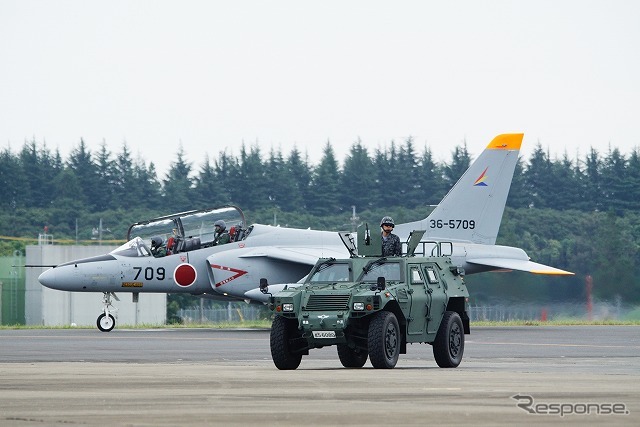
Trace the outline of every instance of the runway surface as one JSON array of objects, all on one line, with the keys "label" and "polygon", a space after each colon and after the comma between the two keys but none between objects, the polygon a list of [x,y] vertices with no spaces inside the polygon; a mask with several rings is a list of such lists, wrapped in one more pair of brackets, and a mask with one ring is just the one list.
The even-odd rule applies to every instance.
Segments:
[{"label": "runway surface", "polygon": [[318,425],[425,425],[435,423],[453,425],[503,425],[545,423],[640,425],[640,327],[627,326],[477,327],[467,336],[463,363],[456,369],[437,368],[429,345],[410,345],[394,370],[374,370],[368,362],[363,369],[344,369],[340,363],[334,346],[310,351],[296,371],[278,371],[271,362],[268,330],[171,329],[137,330],[116,329],[108,334],[93,330],[0,330],[0,425],[16,426],[68,424],[79,425]]}]

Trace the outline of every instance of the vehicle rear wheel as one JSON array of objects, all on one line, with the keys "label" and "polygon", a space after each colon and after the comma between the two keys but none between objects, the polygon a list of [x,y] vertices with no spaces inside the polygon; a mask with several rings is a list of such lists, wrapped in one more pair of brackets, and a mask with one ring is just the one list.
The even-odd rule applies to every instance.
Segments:
[{"label": "vehicle rear wheel", "polygon": [[104,313],[102,313],[97,319],[97,326],[100,331],[104,332],[108,332],[112,330],[115,326],[115,321],[114,317],[110,314],[108,316]]},{"label": "vehicle rear wheel", "polygon": [[347,368],[360,368],[366,363],[368,356],[367,352],[363,350],[359,349],[351,349],[348,345],[344,344],[337,344],[337,352],[340,360],[343,366]]},{"label": "vehicle rear wheel", "polygon": [[286,319],[281,316],[275,316],[271,327],[270,338],[270,345],[273,362],[278,369],[283,370],[294,370],[301,364],[302,353],[292,353],[290,340],[296,334],[296,322]]},{"label": "vehicle rear wheel", "polygon": [[440,324],[433,346],[433,352],[435,360],[439,367],[444,368],[455,368],[460,364],[463,356],[464,348],[464,331],[462,322],[458,313],[451,311],[446,311]]},{"label": "vehicle rear wheel", "polygon": [[374,368],[390,369],[395,367],[399,356],[401,344],[401,339],[399,325],[396,317],[393,313],[386,311],[382,311],[377,313],[370,323],[368,333],[368,346],[369,358]]}]

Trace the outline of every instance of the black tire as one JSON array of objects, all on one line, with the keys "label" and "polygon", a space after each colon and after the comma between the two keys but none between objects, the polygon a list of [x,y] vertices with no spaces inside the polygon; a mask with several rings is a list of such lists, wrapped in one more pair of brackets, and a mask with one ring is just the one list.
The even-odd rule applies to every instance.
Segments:
[{"label": "black tire", "polygon": [[451,311],[446,311],[443,317],[437,333],[435,341],[433,343],[433,352],[435,360],[439,367],[444,368],[455,368],[461,363],[464,350],[464,333],[463,324],[458,313]]},{"label": "black tire", "polygon": [[108,319],[105,313],[102,313],[97,319],[97,326],[100,331],[105,332],[109,332],[114,329],[115,325],[115,321],[114,317],[110,314],[108,315]]},{"label": "black tire", "polygon": [[337,344],[337,352],[340,360],[343,366],[347,368],[361,368],[366,363],[368,356],[367,352],[363,350],[359,349],[351,349],[348,345],[344,344]]},{"label": "black tire", "polygon": [[369,358],[374,368],[385,369],[393,369],[397,363],[401,346],[401,336],[398,322],[396,317],[393,313],[386,311],[382,311],[377,313],[370,323],[368,333],[368,346]]},{"label": "black tire", "polygon": [[276,367],[281,370],[294,370],[300,365],[302,357],[302,353],[292,353],[290,342],[291,337],[295,335],[296,331],[296,325],[295,321],[291,321],[280,316],[275,316],[271,327],[270,338],[270,345],[272,358]]}]

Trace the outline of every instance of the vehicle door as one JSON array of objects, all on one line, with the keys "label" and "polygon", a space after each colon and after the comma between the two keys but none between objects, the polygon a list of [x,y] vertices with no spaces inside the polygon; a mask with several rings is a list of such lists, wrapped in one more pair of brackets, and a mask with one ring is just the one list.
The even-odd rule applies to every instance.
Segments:
[{"label": "vehicle door", "polygon": [[424,334],[426,328],[429,311],[430,298],[426,284],[425,278],[419,264],[409,264],[407,279],[409,282],[409,294],[411,302],[407,328],[407,335],[420,335]]},{"label": "vehicle door", "polygon": [[427,333],[437,333],[441,319],[446,309],[446,289],[439,275],[438,270],[433,264],[428,264],[423,267],[422,271],[426,280],[426,291],[429,296],[429,313],[427,317]]}]

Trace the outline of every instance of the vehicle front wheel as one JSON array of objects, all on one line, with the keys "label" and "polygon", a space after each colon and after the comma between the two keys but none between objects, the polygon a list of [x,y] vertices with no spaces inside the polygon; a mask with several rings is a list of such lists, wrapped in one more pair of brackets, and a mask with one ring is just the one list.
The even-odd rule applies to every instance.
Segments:
[{"label": "vehicle front wheel", "polygon": [[115,321],[114,317],[110,314],[108,316],[104,313],[102,313],[97,319],[97,326],[100,331],[104,332],[108,332],[112,330],[115,326]]},{"label": "vehicle front wheel", "polygon": [[458,313],[451,311],[446,311],[440,324],[433,346],[433,352],[435,360],[439,367],[444,368],[455,368],[460,364],[463,356],[464,348],[464,331],[462,322]]},{"label": "vehicle front wheel", "polygon": [[347,368],[360,368],[366,363],[368,356],[367,352],[363,350],[350,348],[347,344],[337,344],[337,352],[340,360],[343,366]]},{"label": "vehicle front wheel", "polygon": [[382,311],[377,313],[370,323],[368,333],[368,346],[369,358],[374,368],[390,369],[395,367],[397,363],[401,346],[401,338],[399,326],[396,316],[392,313],[387,311]]},{"label": "vehicle front wheel", "polygon": [[270,345],[273,362],[278,369],[283,370],[294,370],[300,365],[302,357],[301,353],[292,353],[291,338],[296,334],[296,322],[286,319],[281,316],[275,316],[271,327],[270,338]]}]

